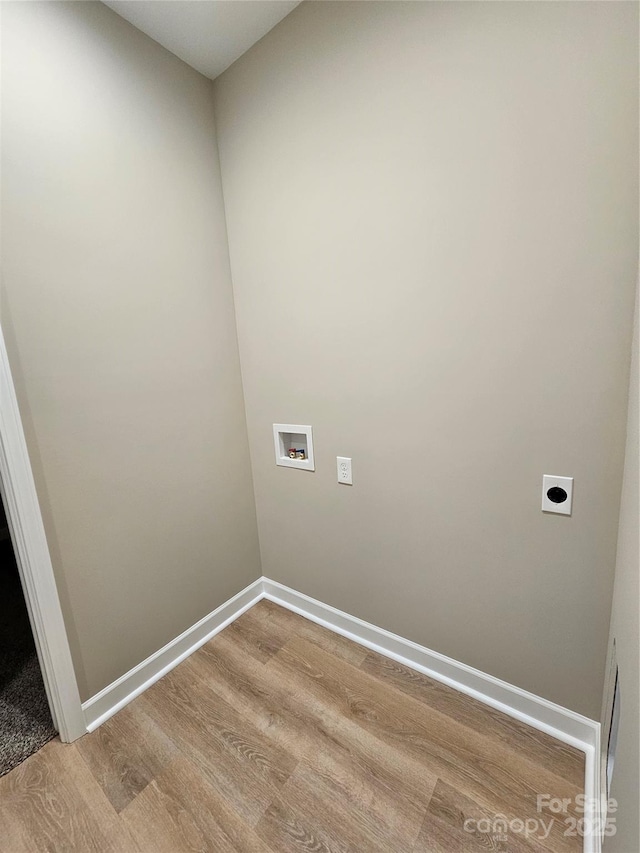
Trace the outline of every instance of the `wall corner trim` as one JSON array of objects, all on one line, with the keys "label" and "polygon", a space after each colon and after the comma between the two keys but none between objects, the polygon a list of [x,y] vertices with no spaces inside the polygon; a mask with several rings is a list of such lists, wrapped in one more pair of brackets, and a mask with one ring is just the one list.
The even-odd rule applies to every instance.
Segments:
[{"label": "wall corner trim", "polygon": [[599,757],[600,753],[600,723],[524,690],[341,611],[264,576],[248,586],[165,646],[83,704],[88,732],[94,730],[256,603],[265,598],[361,645],[445,684],[490,706],[585,753],[585,818],[584,853],[601,853],[601,821],[605,813],[600,787]]}]

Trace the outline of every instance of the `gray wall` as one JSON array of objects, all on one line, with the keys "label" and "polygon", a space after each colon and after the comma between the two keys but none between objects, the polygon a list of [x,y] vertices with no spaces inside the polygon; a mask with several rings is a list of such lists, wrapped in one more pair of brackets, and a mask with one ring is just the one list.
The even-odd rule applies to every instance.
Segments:
[{"label": "gray wall", "polygon": [[214,123],[211,83],[99,3],[2,3],[2,226],[3,248],[2,321],[83,700],[173,638],[261,574]]},{"label": "gray wall", "polygon": [[[605,850],[609,853],[634,853],[640,849],[640,815],[638,793],[640,789],[640,743],[639,736],[640,704],[640,640],[639,607],[640,598],[638,521],[640,517],[639,494],[639,419],[638,310],[640,306],[636,302],[636,318],[630,388],[626,451],[610,635],[610,648],[615,640],[620,689],[620,719],[616,754],[610,796],[617,801],[617,811],[610,813],[616,824],[616,835],[605,840]],[[603,746],[606,753],[613,683],[603,701]]]},{"label": "gray wall", "polygon": [[[631,3],[306,3],[300,6],[216,81],[216,114],[264,574],[372,622],[590,716],[599,717],[606,652],[623,461],[633,302],[637,270],[638,8]],[[272,422],[312,423],[315,431],[317,468],[314,474],[274,466],[271,431]],[[544,472],[576,477],[572,518],[540,512],[541,477]],[[336,485],[335,455],[353,456],[354,487]]]}]

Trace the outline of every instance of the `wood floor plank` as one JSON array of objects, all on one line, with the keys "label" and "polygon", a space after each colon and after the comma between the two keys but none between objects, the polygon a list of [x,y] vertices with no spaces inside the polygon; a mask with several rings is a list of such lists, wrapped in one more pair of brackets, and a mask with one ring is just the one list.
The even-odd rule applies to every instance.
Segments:
[{"label": "wood floor plank", "polygon": [[275,853],[306,853],[311,850],[315,853],[357,853],[342,837],[338,838],[332,837],[331,830],[326,828],[323,820],[313,824],[298,815],[295,809],[286,802],[276,799],[270,806],[257,829],[260,835]]},{"label": "wood floor plank", "polygon": [[139,698],[140,704],[170,738],[201,770],[209,781],[250,825],[254,825],[295,767],[296,759],[268,739],[229,704],[215,695],[197,679],[189,678],[189,668],[179,668],[171,672]]},{"label": "wood floor plank", "polygon": [[[412,853],[485,853],[489,850],[504,853],[543,853],[544,849],[536,842],[532,825],[530,837],[524,832],[513,831],[509,826],[504,826],[494,813],[481,807],[477,803],[454,788],[439,781],[436,787],[419,836]],[[535,834],[544,833],[544,828],[540,828]]]},{"label": "wood floor plank", "polygon": [[429,707],[437,710],[485,735],[489,735],[506,744],[512,744],[516,750],[577,787],[582,787],[584,779],[584,753],[549,736],[472,698],[382,655],[369,652],[360,665],[364,671],[379,678]]},{"label": "wood floor plank", "polygon": [[256,636],[278,636],[278,650],[289,640],[295,637],[302,637],[316,644],[326,651],[346,660],[355,665],[360,665],[365,659],[368,653],[367,649],[303,617],[265,599],[257,604],[241,617],[247,625],[250,621]]},{"label": "wood floor plank", "polygon": [[139,704],[132,703],[92,733],[77,741],[77,749],[117,812],[125,808],[177,754],[176,746],[141,708]]},{"label": "wood floor plank", "polygon": [[[63,745],[56,739],[0,780],[0,798],[3,802],[3,809],[19,816],[22,848],[30,853],[73,853],[140,853],[137,845],[121,822],[74,745]],[[17,853],[17,848],[6,853]]]},{"label": "wood floor plank", "polygon": [[122,819],[143,853],[174,853],[184,851],[196,853],[272,853],[268,847],[211,786],[197,767],[182,756],[177,756],[122,813]]},{"label": "wood floor plank", "polygon": [[[287,748],[304,765],[312,768],[318,778],[339,792],[343,803],[349,803],[352,816],[362,815],[368,822],[384,824],[390,849],[409,849],[419,831],[436,779],[423,770],[417,785],[408,784],[402,761],[395,762],[393,774],[385,768],[384,749],[376,748],[367,754],[363,752],[356,741],[348,737],[338,722],[308,707],[303,715],[296,707],[296,698],[286,693],[286,685],[279,684],[261,672],[252,671],[256,664],[240,653],[237,658],[221,660],[223,653],[219,648],[214,656],[217,663],[214,691],[226,684],[230,694],[235,694],[248,719],[256,725],[263,726],[266,734]],[[203,680],[209,680],[214,664],[204,655],[190,664]],[[238,687],[239,683],[248,685],[248,691]],[[261,694],[256,702],[255,690]]]},{"label": "wood floor plank", "polygon": [[236,705],[252,723],[297,758],[319,768],[338,767],[347,761],[354,785],[369,784],[373,795],[385,799],[391,823],[395,816],[410,829],[421,823],[437,778],[426,768],[402,757],[382,743],[311,696],[287,675],[258,664],[221,634],[190,659],[189,666],[194,668],[194,676],[209,684],[212,690],[227,701]]},{"label": "wood floor plank", "polygon": [[263,600],[247,611],[225,629],[225,633],[232,642],[261,663],[266,663],[291,637],[291,627],[279,624],[274,620],[270,625],[269,612]]},{"label": "wood floor plank", "polygon": [[[396,799],[383,792],[374,789],[363,779],[354,778],[349,765],[343,764],[337,768],[327,761],[320,761],[313,768],[301,761],[281,795],[283,800],[288,790],[295,786],[298,795],[303,794],[307,803],[306,812],[320,818],[330,812],[338,838],[345,837],[357,848],[374,851],[401,850],[410,850],[419,834],[419,828],[411,818],[411,812],[408,808],[404,814]],[[345,823],[353,830],[352,835],[342,834]],[[402,819],[408,814],[409,820]]]},{"label": "wood floor plank", "polygon": [[373,812],[355,801],[358,797],[346,796],[344,787],[336,785],[331,777],[325,776],[303,763],[297,769],[267,811],[256,828],[257,833],[277,851],[297,853],[304,849],[326,849],[332,851],[365,851],[369,853],[387,853],[391,850],[411,850],[415,838],[409,841],[391,837],[380,813]]},{"label": "wood floor plank", "polygon": [[[8,798],[6,794],[6,783],[0,780],[0,853],[31,853],[32,845],[29,833],[25,831],[24,818],[25,810],[16,807],[16,802],[14,798]],[[9,777],[5,776],[5,780]]]},{"label": "wood floor plank", "polygon": [[[333,706],[334,712],[353,722],[406,759],[412,759],[488,809],[514,816],[535,814],[537,793],[573,799],[578,792],[576,787],[527,760],[516,751],[495,740],[483,736],[439,712],[429,708],[345,662],[329,656],[316,646],[301,638],[287,643],[269,663],[268,668],[275,672],[279,668],[318,699]],[[571,840],[564,837],[558,829],[548,843],[554,853],[575,848]]]}]

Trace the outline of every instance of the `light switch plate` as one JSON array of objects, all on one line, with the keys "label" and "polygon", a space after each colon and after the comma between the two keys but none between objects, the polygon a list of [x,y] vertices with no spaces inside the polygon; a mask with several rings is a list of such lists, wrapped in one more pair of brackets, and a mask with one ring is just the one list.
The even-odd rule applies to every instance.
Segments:
[{"label": "light switch plate", "polygon": [[543,475],[542,502],[542,510],[550,513],[571,515],[572,511],[573,478],[551,475]]}]

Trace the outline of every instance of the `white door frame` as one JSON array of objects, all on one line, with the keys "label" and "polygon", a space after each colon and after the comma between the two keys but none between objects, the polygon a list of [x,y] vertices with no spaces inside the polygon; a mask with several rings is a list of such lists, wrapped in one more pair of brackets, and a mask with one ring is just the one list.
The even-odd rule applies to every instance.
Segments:
[{"label": "white door frame", "polygon": [[4,503],[36,647],[53,721],[62,741],[71,742],[86,733],[86,726],[41,514],[3,335],[0,328],[0,490]]}]

